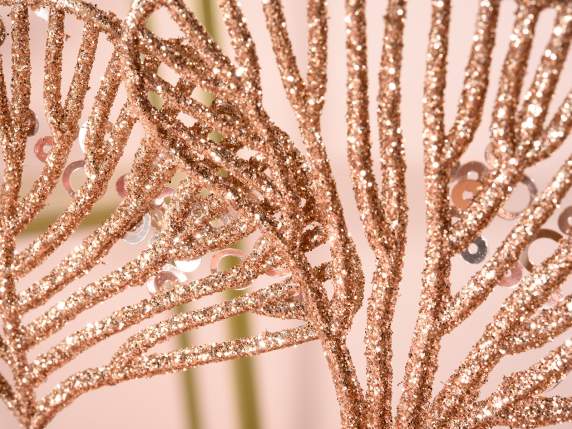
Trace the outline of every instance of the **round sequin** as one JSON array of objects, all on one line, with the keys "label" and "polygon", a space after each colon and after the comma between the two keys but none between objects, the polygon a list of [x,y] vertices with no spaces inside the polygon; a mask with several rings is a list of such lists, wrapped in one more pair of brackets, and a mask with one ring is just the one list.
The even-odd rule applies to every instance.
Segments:
[{"label": "round sequin", "polygon": [[45,136],[37,140],[34,146],[34,152],[36,156],[40,161],[45,162],[54,144],[53,137],[49,136]]},{"label": "round sequin", "polygon": [[498,166],[498,161],[495,156],[494,153],[492,145],[491,146],[490,144],[486,146],[485,153],[485,161],[488,167],[492,169],[493,168],[497,168]]},{"label": "round sequin", "polygon": [[[85,142],[87,136],[88,128],[88,122],[84,122],[81,126],[78,133],[78,142],[82,153],[86,153]],[[106,133],[110,132],[112,128],[112,124],[108,121],[105,125],[104,129]]]},{"label": "round sequin", "polygon": [[148,234],[151,228],[151,217],[147,212],[143,217],[139,224],[125,234],[123,238],[127,243],[132,244],[138,244],[144,241]]},{"label": "round sequin", "polygon": [[[529,196],[527,206],[531,204],[538,192],[538,190],[535,184],[528,176],[524,176],[524,177],[520,183],[524,184],[528,190]],[[498,212],[498,216],[504,219],[509,220],[514,220],[519,216],[522,211],[510,211],[501,206]]]},{"label": "round sequin", "polygon": [[[472,264],[478,264],[484,261],[487,254],[487,248],[486,241],[481,237],[477,237],[461,254],[464,260]],[[473,249],[471,248],[476,247]]]},{"label": "round sequin", "polygon": [[39,129],[39,122],[35,113],[30,109],[28,109],[27,122],[27,132],[28,136],[31,136],[36,135]]},{"label": "round sequin", "polygon": [[78,160],[70,163],[64,170],[62,176],[62,182],[64,187],[70,196],[73,196],[75,193],[71,183],[71,176],[76,172],[83,169],[85,163],[84,160]]},{"label": "round sequin", "polygon": [[[223,260],[228,257],[234,257],[238,258],[242,260],[246,257],[246,253],[243,250],[234,248],[227,248],[220,251],[216,252],[213,256],[211,260],[210,269],[213,273],[221,270],[220,266]],[[250,286],[246,286],[242,288],[232,288],[235,290],[243,290],[248,288]]]},{"label": "round sequin", "polygon": [[517,261],[513,266],[505,275],[499,282],[499,285],[505,287],[510,287],[516,285],[522,278],[523,272],[521,264]]},{"label": "round sequin", "polygon": [[270,276],[276,277],[280,277],[289,275],[291,273],[286,268],[278,267],[272,267],[266,271],[266,274]]},{"label": "round sequin", "polygon": [[146,282],[146,286],[148,290],[151,294],[155,294],[159,292],[164,292],[171,289],[176,285],[181,282],[187,281],[185,276],[175,270],[173,270],[171,266],[166,266],[165,269],[156,274],[153,278]]},{"label": "round sequin", "polygon": [[78,141],[80,148],[80,149],[84,154],[86,152],[85,145],[85,140],[87,135],[88,129],[88,123],[86,122],[81,125],[81,126],[79,130],[78,137]]},{"label": "round sequin", "polygon": [[158,231],[162,229],[163,228],[164,212],[162,208],[160,207],[151,206],[149,209],[148,213],[150,214],[151,218],[151,222],[152,228],[153,228]]},{"label": "round sequin", "polygon": [[163,205],[163,204],[167,199],[169,197],[173,194],[175,190],[173,188],[169,187],[165,187],[159,197],[155,198],[153,202],[155,206],[159,207]]},{"label": "round sequin", "polygon": [[488,171],[488,169],[482,162],[476,161],[470,161],[463,164],[458,168],[456,170],[453,176],[454,180],[464,179],[476,181],[481,182]]},{"label": "round sequin", "polygon": [[533,245],[535,241],[543,239],[549,239],[558,242],[562,237],[562,235],[556,231],[549,229],[542,228],[544,229],[540,229],[533,241],[529,245],[525,247],[520,257],[520,261],[523,266],[530,272],[533,270],[534,266],[531,262],[529,258],[529,248]]},{"label": "round sequin", "polygon": [[[471,201],[473,197],[477,194],[481,187],[481,183],[477,181],[468,179],[464,179],[459,181],[452,189],[451,193],[451,197],[454,207],[459,210],[464,210],[469,207]],[[467,199],[466,193],[470,193],[471,197]]]},{"label": "round sequin", "polygon": [[229,257],[236,257],[242,259],[247,255],[243,250],[234,248],[227,248],[222,250],[215,253],[212,258],[210,268],[211,272],[216,272],[220,270],[220,264],[224,258]]},{"label": "round sequin", "polygon": [[125,180],[126,182],[126,176],[125,174],[120,176],[117,180],[115,184],[115,187],[116,191],[121,198],[124,198],[127,194]]}]

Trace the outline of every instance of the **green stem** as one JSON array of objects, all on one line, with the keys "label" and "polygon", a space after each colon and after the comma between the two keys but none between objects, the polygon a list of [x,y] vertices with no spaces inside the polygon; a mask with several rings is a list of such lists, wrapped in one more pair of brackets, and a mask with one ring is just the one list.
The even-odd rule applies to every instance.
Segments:
[{"label": "green stem", "polygon": [[[261,428],[258,406],[257,392],[255,378],[255,367],[253,359],[249,357],[245,357],[232,362],[234,383],[235,389],[237,412],[240,422],[240,429],[257,429]],[[251,326],[249,314],[242,314],[229,320],[227,324],[230,339],[243,338],[251,335]],[[233,257],[225,257],[222,262],[222,270],[225,271],[240,263],[240,259]],[[232,299],[242,294],[242,292],[228,289],[225,293],[225,299]],[[233,247],[244,248],[243,243],[239,242]]]},{"label": "green stem", "polygon": [[[255,366],[252,358],[246,357],[232,362],[235,389],[237,412],[239,416],[242,429],[258,429],[261,427],[259,417],[257,402],[257,392],[255,380]],[[232,319],[228,323],[229,334],[233,338],[241,338],[251,335],[251,328],[250,319],[247,314],[243,314]]]},{"label": "green stem", "polygon": [[[199,393],[195,377],[194,379],[193,369],[189,369],[181,374],[185,399],[185,406],[188,424],[189,429],[200,429],[203,425],[200,410],[200,406]],[[189,348],[192,346],[191,335],[190,333],[184,333],[178,336],[178,343],[181,348]],[[176,309],[176,312],[185,312],[185,306],[181,306]]]},{"label": "green stem", "polygon": [[216,41],[220,41],[220,34],[217,27],[216,4],[213,8],[213,0],[200,0],[201,20],[208,32]]},{"label": "green stem", "polygon": [[[249,358],[243,358],[232,362],[232,367],[236,398],[237,411],[241,429],[257,429],[261,428],[255,378],[255,371],[253,359]],[[220,43],[220,33],[218,25],[216,0],[196,0],[190,8],[195,12],[207,31],[214,40]],[[251,336],[251,327],[250,318],[246,313],[228,320],[227,325],[231,339]],[[223,270],[230,269],[241,261],[228,257],[223,263]],[[226,299],[231,299],[241,293],[236,291],[228,291],[224,294]],[[209,94],[205,94],[206,100],[213,97]],[[243,247],[240,242],[236,247]]]}]

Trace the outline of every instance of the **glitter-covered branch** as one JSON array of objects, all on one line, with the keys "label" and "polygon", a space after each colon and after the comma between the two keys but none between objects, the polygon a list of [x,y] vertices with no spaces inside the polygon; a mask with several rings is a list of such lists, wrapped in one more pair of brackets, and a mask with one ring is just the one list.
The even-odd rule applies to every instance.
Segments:
[{"label": "glitter-covered branch", "polygon": [[[0,357],[12,374],[0,377],[0,397],[25,429],[42,429],[77,398],[102,387],[316,341],[322,347],[339,402],[341,427],[381,429],[477,428],[507,425],[529,428],[572,421],[572,399],[548,394],[572,370],[572,341],[562,339],[572,327],[572,297],[562,289],[572,270],[572,208],[560,209],[572,184],[572,158],[566,159],[540,193],[526,170],[549,158],[560,156],[572,128],[572,92],[551,110],[558,86],[565,82],[565,65],[572,40],[572,3],[564,0],[519,0],[500,76],[491,73],[502,0],[480,0],[464,79],[452,125],[445,126],[446,93],[452,1],[433,0],[426,63],[423,108],[423,144],[426,215],[426,245],[418,315],[396,410],[394,406],[393,323],[407,251],[407,211],[405,143],[401,115],[407,0],[387,0],[379,66],[369,66],[366,0],[345,0],[346,128],[347,158],[356,206],[375,264],[363,265],[348,228],[322,128],[328,73],[329,6],[325,0],[307,0],[307,71],[300,69],[290,36],[284,6],[280,0],[264,0],[261,6],[285,97],[295,115],[300,136],[291,136],[274,122],[266,110],[256,43],[238,0],[220,0],[229,43],[228,53],[215,42],[182,0],[136,0],[124,19],[81,0],[3,0],[0,5],[10,10],[10,29],[1,28],[0,44],[10,44],[8,75],[0,66],[0,144],[3,170],[0,198]],[[471,317],[499,286],[513,288],[471,349],[436,393],[434,386],[443,340]],[[244,314],[288,321],[283,329],[163,351],[175,336]],[[43,80],[44,115],[31,111],[31,62],[32,12],[47,20]],[[552,350],[526,369],[507,375],[488,397],[479,394],[503,358],[546,347]],[[129,171],[114,182],[120,202],[70,250],[66,245],[105,197],[130,148]],[[72,201],[45,229],[16,251],[16,242],[49,204],[60,182]],[[355,315],[367,301],[365,335],[366,381],[360,381],[346,340]],[[482,123],[491,80],[498,80],[484,162],[462,162]],[[82,360],[83,353],[117,335],[116,346],[100,367],[85,368],[52,385],[58,369]],[[528,89],[524,86],[541,15],[547,8],[555,11],[551,33]],[[50,134],[37,139],[33,152],[43,165],[28,191],[23,191],[26,140],[35,135],[40,121],[45,121]],[[67,93],[64,87],[67,16],[82,24],[79,47]],[[497,216],[514,223],[488,260],[485,235]],[[457,289],[451,274],[455,256],[483,265]],[[527,249],[541,237],[557,240],[556,250],[542,262],[532,264]],[[161,9],[178,35],[161,37],[147,25],[148,18]],[[505,207],[516,186],[523,183],[531,195],[528,206],[518,213]],[[370,71],[377,70],[377,139],[370,123]],[[128,290],[137,298],[107,314],[95,311]],[[90,93],[103,39],[110,46],[103,73]],[[126,243],[134,245],[128,259],[118,264],[109,256]],[[70,176],[79,169],[87,176],[81,186],[73,187]],[[66,329],[86,314],[95,314],[95,322]],[[320,264],[313,263],[310,253],[322,250],[328,255]],[[43,267],[46,271],[32,283],[25,277]],[[557,214],[560,233],[545,226]],[[77,141],[84,159],[70,160]],[[239,259],[231,268],[220,262],[230,257]],[[207,258],[211,262],[206,272],[196,269]],[[105,262],[109,269],[103,274],[92,274]],[[44,385],[53,386],[44,397],[37,396]],[[203,297],[222,298],[204,305]]]}]

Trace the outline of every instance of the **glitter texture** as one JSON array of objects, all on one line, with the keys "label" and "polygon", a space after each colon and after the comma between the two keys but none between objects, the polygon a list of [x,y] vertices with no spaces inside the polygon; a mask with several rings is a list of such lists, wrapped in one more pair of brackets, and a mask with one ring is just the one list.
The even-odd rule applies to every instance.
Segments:
[{"label": "glitter texture", "polygon": [[[11,34],[9,96],[0,57],[0,139],[3,167],[0,195],[0,357],[10,369],[11,377],[0,376],[0,397],[25,429],[44,429],[65,406],[89,391],[127,381],[268,352],[315,340],[321,345],[339,401],[341,427],[361,429],[487,428],[499,425],[527,428],[572,421],[572,399],[546,394],[572,370],[572,339],[555,345],[539,362],[506,376],[490,395],[478,396],[502,358],[545,346],[572,327],[572,296],[561,293],[562,284],[572,271],[572,208],[559,206],[572,185],[572,157],[567,158],[544,189],[539,189],[525,171],[561,148],[572,127],[572,91],[550,117],[549,110],[572,40],[572,2],[564,0],[519,0],[498,87],[483,161],[460,162],[483,119],[501,0],[480,0],[464,81],[452,127],[445,128],[445,96],[451,0],[433,0],[423,97],[423,142],[426,215],[426,244],[419,309],[397,409],[393,410],[392,323],[402,277],[407,240],[406,160],[401,125],[401,75],[407,0],[387,0],[378,77],[377,113],[378,146],[373,156],[369,104],[366,0],[345,0],[346,108],[346,145],[355,201],[375,263],[369,286],[354,242],[349,233],[322,132],[328,61],[328,6],[326,0],[307,0],[307,74],[298,69],[281,0],[263,0],[261,6],[286,97],[295,114],[302,146],[276,125],[265,111],[256,46],[238,0],[220,0],[233,56],[225,55],[182,0],[136,0],[124,20],[81,0],[0,0],[10,11],[10,31],[0,25],[0,44]],[[510,293],[478,340],[438,391],[434,387],[442,340],[473,314],[498,286]],[[288,328],[165,352],[152,349],[177,335],[245,313],[291,321]],[[111,214],[33,284],[24,280],[70,238],[110,187],[121,199]],[[38,389],[55,372],[101,342],[133,327],[129,335],[102,366],[84,369],[67,377],[40,398]],[[74,331],[34,357],[30,350],[63,330],[72,319],[130,288],[140,288],[140,299]],[[31,84],[30,19],[32,12],[47,26],[43,79],[44,114],[30,110]],[[62,183],[70,203],[44,231],[17,252],[16,239],[49,203],[49,195]],[[539,16],[546,7],[556,10],[552,32],[529,88],[523,86]],[[346,339],[355,314],[367,302],[365,335],[366,381],[360,383]],[[82,23],[81,43],[67,94],[62,89],[65,20],[69,14]],[[108,273],[77,287],[69,287],[101,263],[116,245],[139,245],[143,250],[124,264],[110,264]],[[112,52],[92,98],[86,96],[101,37],[112,43]],[[27,192],[21,192],[27,138],[31,139],[42,170]],[[181,36],[161,39],[145,23],[156,10],[165,9]],[[450,277],[454,256],[479,265],[467,283],[454,292]],[[128,172],[111,181],[136,125],[144,130]],[[513,224],[498,248],[489,247],[485,229],[497,217]],[[528,248],[541,237],[556,240],[556,250],[542,262],[530,262]],[[515,187],[527,187],[526,207],[516,211],[505,208]],[[181,306],[232,289],[236,294],[208,305]],[[312,266],[308,253],[323,245],[330,254],[326,262]],[[175,84],[163,77],[158,66],[166,66],[178,75]],[[82,159],[69,159],[74,143],[81,147]],[[555,214],[559,232],[543,226]],[[208,267],[206,275],[193,277],[206,258]],[[80,185],[70,183],[76,171],[85,173]],[[239,262],[225,270],[222,261],[231,256]],[[158,314],[164,317],[137,329],[137,325]],[[41,122],[49,127],[47,135],[36,135]],[[208,101],[195,96],[197,89],[209,93]],[[235,249],[240,240],[254,244]],[[265,275],[266,286],[253,287]]]}]

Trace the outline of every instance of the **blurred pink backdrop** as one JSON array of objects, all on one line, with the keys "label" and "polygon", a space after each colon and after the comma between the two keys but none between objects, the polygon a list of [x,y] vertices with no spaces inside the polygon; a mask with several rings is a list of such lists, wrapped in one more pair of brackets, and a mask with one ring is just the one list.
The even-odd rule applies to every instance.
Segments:
[{"label": "blurred pink backdrop", "polygon": [[[424,213],[422,173],[421,106],[425,54],[430,14],[430,1],[410,1],[406,26],[403,81],[403,126],[406,143],[408,168],[407,179],[410,209],[409,240],[403,281],[394,324],[395,396],[398,396],[416,313],[424,246]],[[318,344],[312,343],[254,358],[263,427],[275,429],[298,428],[339,428],[338,409],[328,370]],[[53,421],[52,428],[184,428],[186,415],[183,406],[181,377],[176,374],[132,382],[90,393],[80,398]],[[329,66],[328,93],[323,122],[324,135],[351,231],[358,245],[367,277],[371,277],[373,258],[365,240],[354,201],[345,153],[345,75],[343,1],[331,0],[330,5]],[[293,113],[286,102],[273,56],[259,1],[244,0],[244,8],[255,40],[263,71],[266,107],[272,118],[300,143]],[[235,403],[229,362],[193,369],[200,387],[202,412],[206,428],[237,428]],[[449,124],[455,110],[476,15],[478,1],[454,0],[447,95]],[[439,388],[475,341],[508,290],[500,288],[457,332],[445,338],[435,388]],[[507,44],[515,1],[504,0],[502,8],[492,81],[484,121],[465,160],[482,159],[487,140],[489,119],[499,71]],[[368,6],[368,22],[371,93],[371,119],[375,129],[375,103],[385,1],[369,1]],[[32,15],[35,91],[32,103],[36,112],[42,111],[41,87],[46,21]],[[301,68],[305,70],[305,8],[302,1],[286,1],[285,5],[289,26]],[[79,361],[49,377],[49,384],[53,384],[75,370],[103,362],[118,342],[114,339],[92,349]],[[134,289],[79,318],[57,336],[57,340],[79,326],[102,316],[141,295],[142,291]],[[349,340],[361,381],[366,379],[363,353],[364,309],[357,315]],[[547,352],[545,348],[502,362],[485,389],[489,392],[504,373],[525,367]],[[552,159],[533,169],[530,173],[541,190],[568,152],[561,149]],[[552,14],[544,13],[539,23],[540,33],[534,46],[530,70],[534,69],[541,55],[551,27]],[[453,287],[458,289],[477,268],[458,258],[453,275]],[[75,47],[65,54],[68,81],[77,48],[79,24],[69,19],[70,45]],[[510,222],[499,220],[485,232],[490,248],[498,243],[510,226]],[[225,325],[217,325],[193,334],[193,341],[206,342],[226,336]],[[98,1],[98,6],[124,16],[128,8],[128,0]],[[33,157],[31,138],[26,166],[28,184],[37,173],[39,164]],[[125,245],[111,253],[108,262],[116,264],[131,256],[131,248]],[[17,428],[16,422],[4,407],[0,405],[0,429]],[[284,322],[253,321],[257,331],[283,326]],[[549,243],[533,248],[535,260],[547,255],[553,246]],[[572,383],[567,380],[555,389],[554,393],[572,396]],[[101,266],[78,283],[84,284],[109,270],[109,266]],[[557,106],[570,88],[561,84],[553,105]],[[572,65],[569,60],[561,80],[570,85]],[[54,196],[54,207],[58,200],[69,201],[67,196],[60,188]],[[45,271],[45,267],[26,278],[26,284],[38,279]],[[81,230],[70,242],[67,250],[73,247],[87,232]],[[8,42],[2,48],[6,63],[10,57]],[[49,133],[45,122],[40,121],[40,136]],[[118,170],[127,173],[129,160],[128,156]],[[102,73],[104,62],[94,73],[94,83]],[[518,190],[515,205],[527,197]],[[56,261],[66,252],[58,252],[46,265]],[[8,9],[2,9],[0,16],[6,24]],[[71,160],[81,157],[79,149],[75,148]],[[109,54],[109,44],[99,49]],[[23,236],[21,245],[30,240],[30,236]],[[38,351],[46,349],[47,345],[38,346]]]}]

